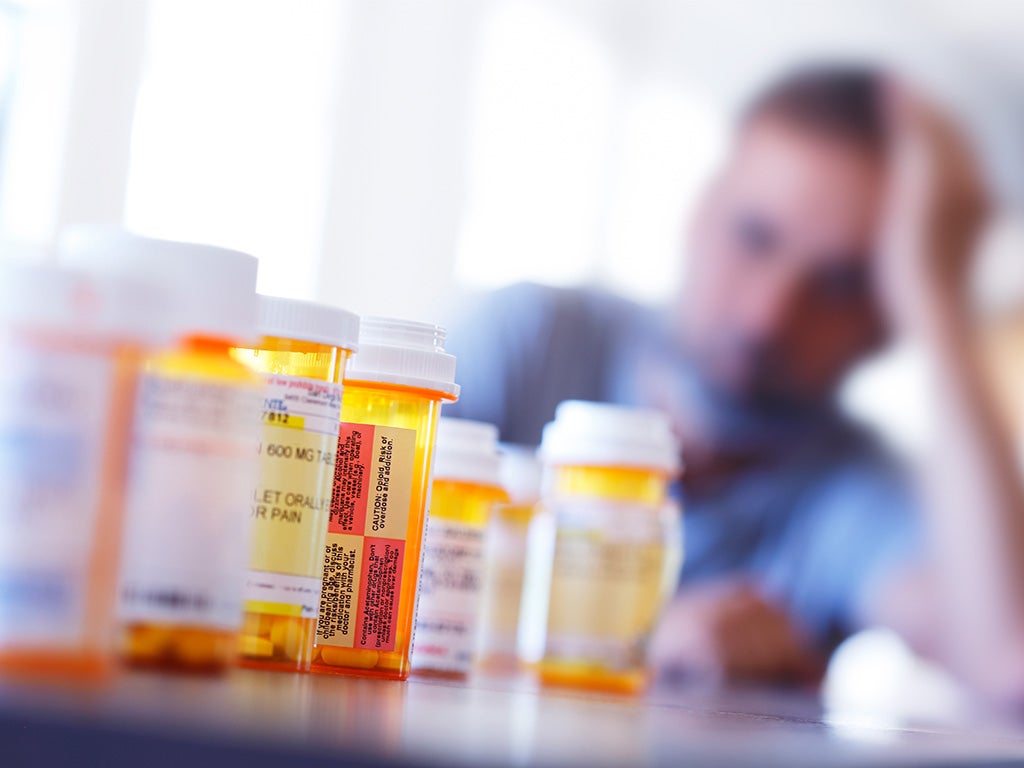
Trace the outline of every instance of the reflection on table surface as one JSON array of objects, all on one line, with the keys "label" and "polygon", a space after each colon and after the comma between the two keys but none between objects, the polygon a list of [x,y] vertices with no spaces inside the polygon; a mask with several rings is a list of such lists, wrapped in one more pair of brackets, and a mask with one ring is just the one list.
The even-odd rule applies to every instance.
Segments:
[{"label": "reflection on table surface", "polygon": [[5,684],[0,689],[0,751],[15,758],[3,766],[74,761],[75,765],[167,764],[192,768],[231,760],[252,766],[292,764],[423,765],[635,765],[639,764],[794,765],[873,765],[962,764],[1024,761],[1024,720],[977,709],[927,713],[927,720],[910,710],[905,719],[891,706],[883,719],[857,709],[824,708],[818,692],[753,688],[714,689],[692,685],[656,688],[641,700],[538,688],[530,679],[478,678],[465,683],[416,678],[405,684],[353,678],[237,671],[224,679],[173,678],[126,672],[101,690],[42,689]]}]

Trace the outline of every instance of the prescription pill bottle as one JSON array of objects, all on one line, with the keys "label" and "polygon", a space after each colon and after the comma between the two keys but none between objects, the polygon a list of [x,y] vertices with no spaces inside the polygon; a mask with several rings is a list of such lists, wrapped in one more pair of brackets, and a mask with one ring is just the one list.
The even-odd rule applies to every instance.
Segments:
[{"label": "prescription pill bottle", "polygon": [[508,502],[495,506],[489,523],[485,551],[485,567],[479,638],[479,655],[482,667],[497,672],[515,671],[519,666],[518,639],[529,526],[537,509],[541,484],[541,466],[532,448],[505,445],[500,448],[500,469],[501,483],[508,495]]},{"label": "prescription pill bottle", "polygon": [[679,453],[667,419],[659,412],[570,400],[558,406],[554,421],[545,427],[540,452],[545,468],[541,510],[535,523],[538,531],[549,530],[549,548],[544,552],[544,535],[530,541],[539,548],[537,561],[532,550],[530,567],[549,570],[544,644],[539,669],[542,682],[625,692],[641,691],[647,681],[646,654],[648,641],[676,584],[681,560],[681,535],[678,505],[669,498],[669,485],[680,469]]},{"label": "prescription pill bottle", "polygon": [[263,378],[232,356],[232,348],[252,344],[257,335],[256,260],[249,255],[216,247],[143,238],[126,233],[84,230],[67,237],[62,244],[64,259],[112,273],[150,275],[173,292],[178,310],[172,321],[175,343],[144,358],[135,400],[126,495],[126,523],[122,551],[119,599],[121,657],[128,665],[198,672],[222,672],[234,659],[242,616],[242,590],[250,553],[251,503],[256,474]]},{"label": "prescription pill bottle", "polygon": [[445,330],[435,325],[393,319],[363,318],[358,351],[351,359],[346,373],[334,485],[324,553],[323,585],[312,671],[405,680],[410,670],[410,652],[422,539],[429,498],[433,450],[441,403],[456,400],[455,357],[444,351]]},{"label": "prescription pill bottle", "polygon": [[262,339],[255,349],[236,349],[234,355],[262,375],[266,383],[263,404],[259,476],[251,498],[252,544],[244,595],[245,613],[239,652],[243,666],[306,672],[311,661],[321,589],[323,550],[333,485],[345,365],[358,340],[359,317],[351,312],[319,304],[269,296],[259,296],[259,328]]},{"label": "prescription pill bottle", "polygon": [[485,535],[495,506],[507,502],[508,497],[501,485],[496,426],[480,422],[441,418],[438,430],[431,501],[423,551],[412,655],[412,671],[464,678],[469,673],[475,660],[483,584]]},{"label": "prescription pill bottle", "polygon": [[113,612],[123,508],[122,487],[135,374],[143,349],[157,340],[149,319],[157,286],[99,279],[52,265],[20,264],[12,261],[0,265],[0,498],[0,673],[61,680],[100,676],[111,669],[114,625]]}]

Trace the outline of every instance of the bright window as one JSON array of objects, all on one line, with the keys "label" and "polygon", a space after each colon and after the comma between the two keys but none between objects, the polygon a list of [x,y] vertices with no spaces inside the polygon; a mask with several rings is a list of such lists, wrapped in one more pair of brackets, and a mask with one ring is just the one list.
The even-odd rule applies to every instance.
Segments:
[{"label": "bright window", "polygon": [[242,250],[260,257],[260,290],[281,295],[312,296],[315,292],[328,181],[330,94],[337,71],[341,5],[327,0],[294,3],[283,0],[234,0],[212,3],[201,0],[151,0],[148,52],[133,129],[125,218],[127,227],[154,236],[213,243]]},{"label": "bright window", "polygon": [[599,249],[609,166],[609,141],[616,83],[612,63],[606,49],[585,31],[550,8],[538,4],[514,3],[501,6],[485,23],[481,35],[474,119],[471,125],[467,199],[456,269],[458,279],[476,286],[492,286],[523,279],[569,284],[590,278]]},{"label": "bright window", "polygon": [[678,84],[634,77],[626,56],[578,19],[560,15],[551,5],[512,3],[499,6],[483,25],[468,162],[468,189],[455,276],[462,283],[486,288],[524,279],[556,284],[602,283],[642,300],[664,300],[676,286],[684,257],[682,239],[685,224],[698,193],[720,153],[725,130],[719,110]]}]

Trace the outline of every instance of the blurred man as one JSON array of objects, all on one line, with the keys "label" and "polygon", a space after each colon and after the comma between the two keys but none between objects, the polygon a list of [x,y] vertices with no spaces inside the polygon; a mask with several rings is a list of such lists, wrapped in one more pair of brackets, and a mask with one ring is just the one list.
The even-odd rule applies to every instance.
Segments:
[{"label": "blurred man", "polygon": [[[998,695],[1024,686],[1024,503],[1008,449],[974,361],[966,294],[966,270],[986,218],[985,197],[960,137],[935,112],[868,70],[828,67],[803,70],[775,85],[752,103],[741,120],[728,158],[707,190],[692,222],[685,286],[668,312],[642,308],[605,293],[519,285],[492,295],[452,333],[451,347],[459,357],[463,397],[453,414],[496,423],[507,442],[534,443],[560,400],[578,398],[657,407],[673,415],[684,446],[685,565],[682,585],[652,646],[661,668],[731,677],[790,678],[812,672],[835,642],[861,626],[882,623],[898,629],[914,646],[947,662],[973,684]],[[836,407],[837,389],[850,369],[884,344],[892,328],[917,334],[928,350],[944,418],[937,462],[926,475],[925,502],[916,501],[906,475],[865,430],[852,422]]]}]

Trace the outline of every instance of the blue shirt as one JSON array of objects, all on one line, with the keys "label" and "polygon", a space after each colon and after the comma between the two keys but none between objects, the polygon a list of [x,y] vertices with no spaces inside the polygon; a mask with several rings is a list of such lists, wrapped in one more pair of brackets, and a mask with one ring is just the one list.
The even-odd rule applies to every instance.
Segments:
[{"label": "blue shirt", "polygon": [[[684,489],[684,583],[723,577],[748,576],[788,608],[809,637],[828,646],[862,625],[864,605],[890,569],[908,559],[916,544],[914,504],[900,468],[867,432],[832,410],[764,460],[732,471],[712,488]],[[447,407],[445,414],[495,423],[504,442],[535,445],[561,400],[579,399],[672,409],[690,385],[687,362],[666,327],[664,314],[598,291],[520,284],[485,297],[452,328],[448,348],[457,356],[461,401]]]}]

